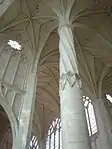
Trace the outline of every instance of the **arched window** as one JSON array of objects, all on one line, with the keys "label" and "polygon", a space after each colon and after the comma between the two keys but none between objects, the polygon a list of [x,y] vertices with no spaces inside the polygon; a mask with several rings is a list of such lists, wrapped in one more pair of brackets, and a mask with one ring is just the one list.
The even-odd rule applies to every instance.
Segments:
[{"label": "arched window", "polygon": [[37,138],[35,135],[33,135],[30,141],[29,149],[39,149],[39,146]]},{"label": "arched window", "polygon": [[59,118],[55,119],[57,120],[54,120],[50,126],[50,127],[48,131],[48,135],[46,145],[46,149],[62,149],[62,133],[61,129],[62,131],[61,126],[61,122]]},{"label": "arched window", "polygon": [[97,133],[97,127],[95,115],[94,109],[91,99],[89,97],[83,96],[83,98],[85,110],[87,122],[88,125],[89,135],[92,136]]}]

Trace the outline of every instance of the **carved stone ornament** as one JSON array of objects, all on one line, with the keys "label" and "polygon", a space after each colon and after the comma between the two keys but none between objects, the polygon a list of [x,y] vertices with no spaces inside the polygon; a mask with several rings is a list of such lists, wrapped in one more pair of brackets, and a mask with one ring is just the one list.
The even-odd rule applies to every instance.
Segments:
[{"label": "carved stone ornament", "polygon": [[66,72],[68,73],[63,73],[61,77],[60,78],[60,86],[62,90],[64,90],[67,83],[68,83],[70,87],[73,87],[75,84],[76,82],[79,86],[80,88],[81,86],[81,81],[79,76],[76,72],[75,74],[70,71]]}]

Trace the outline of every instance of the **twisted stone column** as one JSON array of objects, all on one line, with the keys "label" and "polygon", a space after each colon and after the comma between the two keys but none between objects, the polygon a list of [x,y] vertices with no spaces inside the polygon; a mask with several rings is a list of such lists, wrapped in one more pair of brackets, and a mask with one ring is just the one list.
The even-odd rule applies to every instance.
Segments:
[{"label": "twisted stone column", "polygon": [[59,44],[60,56],[60,99],[61,111],[62,131],[62,140],[63,149],[88,149],[92,148],[90,146],[89,137],[88,133],[86,120],[83,103],[82,99],[81,88],[81,82],[80,77],[78,72],[77,63],[76,53],[75,49],[74,44],[73,34],[70,26],[65,24],[66,25],[61,25],[60,24],[58,32],[59,31],[60,40]]}]

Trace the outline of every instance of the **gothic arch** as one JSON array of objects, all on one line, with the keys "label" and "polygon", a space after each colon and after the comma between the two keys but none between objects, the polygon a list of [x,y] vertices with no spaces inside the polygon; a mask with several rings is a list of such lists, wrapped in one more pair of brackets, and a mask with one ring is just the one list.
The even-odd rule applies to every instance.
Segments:
[{"label": "gothic arch", "polygon": [[8,118],[10,122],[12,134],[13,140],[13,146],[15,141],[15,140],[17,133],[18,128],[17,121],[11,108],[9,104],[8,103],[7,101],[6,103],[6,99],[0,95],[0,104],[6,113]]}]

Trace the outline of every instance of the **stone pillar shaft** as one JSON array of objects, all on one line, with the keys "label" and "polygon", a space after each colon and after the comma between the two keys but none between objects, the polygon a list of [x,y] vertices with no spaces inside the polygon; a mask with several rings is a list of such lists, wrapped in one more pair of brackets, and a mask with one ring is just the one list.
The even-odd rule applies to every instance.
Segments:
[{"label": "stone pillar shaft", "polygon": [[40,143],[39,148],[42,149],[46,149],[46,139],[44,138],[40,140]]},{"label": "stone pillar shaft", "polygon": [[21,114],[19,122],[19,129],[13,149],[24,149],[29,148],[28,139],[30,133],[32,128],[32,124],[33,114],[34,109],[35,105],[34,107],[35,102],[36,90],[37,79],[36,72],[30,72],[29,75],[28,79],[26,92],[23,98],[24,98],[23,101],[22,109],[21,110]]},{"label": "stone pillar shaft", "polygon": [[75,50],[73,36],[72,31],[69,25],[62,25],[64,26],[59,26],[59,32],[60,40],[59,44],[60,56],[60,99],[61,111],[62,131],[62,141],[63,149],[88,149],[92,148],[90,146],[89,136],[87,128],[87,124],[85,115],[83,103],[82,98],[81,89],[81,82],[78,71],[77,67],[77,63],[76,52]]},{"label": "stone pillar shaft", "polygon": [[109,121],[106,109],[105,108],[103,101],[103,99],[96,99],[95,101],[94,99],[94,104],[96,116],[98,128],[98,133],[97,144],[97,148],[100,149],[100,148],[104,149],[107,148],[105,149],[110,149],[112,148],[111,137],[112,136],[111,133],[111,127],[109,127]]}]

